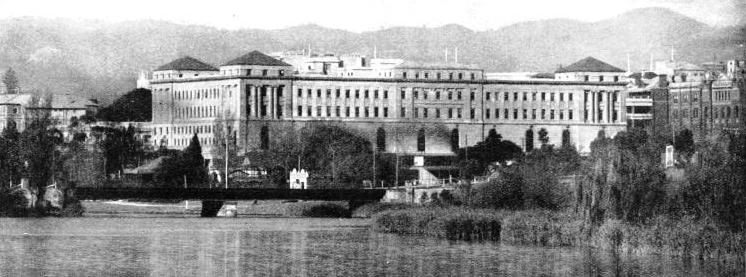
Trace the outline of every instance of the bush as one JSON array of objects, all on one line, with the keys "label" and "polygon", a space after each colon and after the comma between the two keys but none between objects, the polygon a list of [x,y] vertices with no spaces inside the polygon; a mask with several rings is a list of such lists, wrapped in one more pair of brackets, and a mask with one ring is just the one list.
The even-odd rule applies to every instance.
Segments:
[{"label": "bush", "polygon": [[9,216],[13,217],[18,216],[22,216],[26,214],[26,210],[27,202],[26,198],[20,193],[13,193],[6,188],[0,188],[0,216]]},{"label": "bush", "polygon": [[300,202],[296,203],[292,203],[287,207],[286,212],[286,216],[301,217],[350,217],[350,211],[345,207],[341,205],[336,203],[326,202]]},{"label": "bush", "polygon": [[498,241],[500,237],[500,218],[492,212],[488,212],[477,210],[469,210],[454,208],[416,208],[404,210],[391,210],[374,215],[374,229],[383,232],[402,234],[412,234],[425,235],[453,240],[464,240],[468,241],[475,240],[479,241],[484,240]]},{"label": "bush", "polygon": [[388,203],[379,202],[375,203],[372,203],[364,205],[352,211],[352,217],[364,217],[368,218],[373,216],[378,213],[390,210],[397,210],[410,208],[414,207],[410,204],[404,203]]}]

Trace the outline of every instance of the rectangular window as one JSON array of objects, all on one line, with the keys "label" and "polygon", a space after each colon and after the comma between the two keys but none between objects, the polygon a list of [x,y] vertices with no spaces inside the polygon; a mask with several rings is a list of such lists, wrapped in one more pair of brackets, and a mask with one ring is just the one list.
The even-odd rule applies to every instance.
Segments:
[{"label": "rectangular window", "polygon": [[388,118],[388,107],[384,107],[383,110],[383,116],[384,118]]},{"label": "rectangular window", "polygon": [[462,99],[462,95],[461,91],[457,91],[457,100],[461,100]]},{"label": "rectangular window", "polygon": [[475,119],[476,113],[475,115],[475,110],[476,109],[472,108],[470,110],[470,117],[471,119]]},{"label": "rectangular window", "polygon": [[564,119],[564,112],[565,111],[561,110],[559,112],[559,119],[562,120]]},{"label": "rectangular window", "polygon": [[440,100],[440,91],[436,91],[436,99],[439,100]]},{"label": "rectangular window", "polygon": [[573,120],[574,114],[572,109],[571,108],[568,112],[568,120]]},{"label": "rectangular window", "polygon": [[346,117],[350,117],[350,107],[345,107],[345,115]]},{"label": "rectangular window", "polygon": [[297,116],[302,116],[302,106],[297,106]]},{"label": "rectangular window", "polygon": [[379,92],[378,90],[374,90],[374,94],[373,98],[376,99],[380,98],[379,97]]},{"label": "rectangular window", "polygon": [[379,118],[379,107],[375,107],[373,111],[374,111],[374,115],[373,116],[377,118],[378,116]]},{"label": "rectangular window", "polygon": [[537,97],[536,92],[533,92],[532,95],[532,101],[536,101],[537,99]]},{"label": "rectangular window", "polygon": [[317,89],[317,96],[315,97],[320,98],[322,97],[322,91],[321,89]]},{"label": "rectangular window", "polygon": [[407,72],[403,72],[402,75],[402,77],[403,79],[407,79]]},{"label": "rectangular window", "polygon": [[383,94],[383,98],[386,99],[388,99],[388,90],[384,90]]},{"label": "rectangular window", "polygon": [[451,71],[449,74],[449,80],[452,80],[453,78],[453,74]]},{"label": "rectangular window", "polygon": [[341,108],[338,106],[336,106],[335,109],[336,113],[336,117],[341,117]]},{"label": "rectangular window", "polygon": [[316,117],[321,117],[322,115],[322,107],[318,106],[317,105],[316,112]]},{"label": "rectangular window", "polygon": [[418,118],[419,116],[419,108],[414,108],[413,111],[414,112],[413,116],[414,118]]},{"label": "rectangular window", "polygon": [[267,76],[268,74],[268,70],[264,69],[263,71],[262,69],[262,76]]},{"label": "rectangular window", "polygon": [[559,101],[562,102],[564,101],[564,93],[559,93]]},{"label": "rectangular window", "polygon": [[508,109],[504,109],[503,117],[504,119],[508,119],[509,117],[509,111]]},{"label": "rectangular window", "polygon": [[423,108],[423,118],[428,118],[428,110],[430,109],[426,108]]},{"label": "rectangular window", "polygon": [[471,73],[471,80],[475,80],[475,74],[473,73]]},{"label": "rectangular window", "polygon": [[327,117],[331,117],[332,115],[331,110],[331,106],[327,106],[326,109],[326,115]]},{"label": "rectangular window", "polygon": [[496,108],[494,112],[495,113],[494,116],[495,119],[499,119],[500,113],[499,114],[499,109]]},{"label": "rectangular window", "polygon": [[436,73],[436,79],[440,80],[441,78],[441,73],[437,72],[439,73]]},{"label": "rectangular window", "polygon": [[573,93],[568,93],[568,101],[573,101]]},{"label": "rectangular window", "polygon": [[536,109],[532,109],[532,114],[531,118],[534,119],[536,119]]},{"label": "rectangular window", "polygon": [[355,117],[360,117],[360,112],[359,107],[355,107]]},{"label": "rectangular window", "polygon": [[345,91],[345,98],[349,99],[350,97],[350,90],[348,89],[346,90]]},{"label": "rectangular window", "polygon": [[462,118],[462,108],[457,108],[457,118]]},{"label": "rectangular window", "polygon": [[311,117],[312,115],[312,106],[307,106],[306,113],[307,113],[307,117]]},{"label": "rectangular window", "polygon": [[413,98],[415,99],[419,99],[419,91],[415,89],[414,91],[413,89]]},{"label": "rectangular window", "polygon": [[401,94],[400,97],[402,99],[406,99],[406,93],[404,89],[402,89],[400,93]]},{"label": "rectangular window", "polygon": [[550,120],[554,120],[555,118],[555,113],[554,109],[551,109],[550,112]]},{"label": "rectangular window", "polygon": [[545,109],[541,109],[541,119],[544,120],[546,119],[546,111]]},{"label": "rectangular window", "polygon": [[338,98],[340,98],[341,94],[341,89],[336,89],[335,97]]},{"label": "rectangular window", "polygon": [[527,119],[528,118],[528,114],[527,109],[523,109],[523,119]]},{"label": "rectangular window", "polygon": [[527,92],[523,92],[523,101],[527,101]]},{"label": "rectangular window", "polygon": [[490,99],[490,94],[491,94],[490,92],[486,92],[485,95],[485,100],[489,101]]},{"label": "rectangular window", "polygon": [[360,90],[355,90],[355,99],[359,99],[360,97]]},{"label": "rectangular window", "polygon": [[400,111],[400,117],[404,118],[405,116],[406,118],[406,108],[401,108]]},{"label": "rectangular window", "polygon": [[490,109],[485,109],[485,118],[488,119],[490,118]]},{"label": "rectangular window", "polygon": [[423,99],[426,100],[428,99],[429,91],[425,90],[423,90]]},{"label": "rectangular window", "polygon": [[369,109],[370,108],[366,107],[364,109],[364,117],[368,118],[369,117],[370,117]]},{"label": "rectangular window", "polygon": [[518,109],[514,109],[513,112],[513,119],[518,119]]},{"label": "rectangular window", "polygon": [[459,80],[463,79],[463,73],[458,73],[458,78]]},{"label": "rectangular window", "polygon": [[604,80],[604,76],[599,76],[599,82],[603,82]]},{"label": "rectangular window", "polygon": [[470,100],[473,101],[474,101],[475,97],[475,93],[476,92],[472,91],[470,93]]},{"label": "rectangular window", "polygon": [[554,102],[555,100],[555,93],[550,93],[550,102]]},{"label": "rectangular window", "polygon": [[369,98],[369,90],[365,89],[367,90],[364,90],[364,98],[367,99]]},{"label": "rectangular window", "polygon": [[541,94],[541,101],[546,101],[546,96],[545,98],[546,94],[547,93],[543,92]]},{"label": "rectangular window", "polygon": [[440,109],[435,108],[437,109],[435,109],[436,115],[435,113],[435,118],[440,118],[441,114],[440,116]]},{"label": "rectangular window", "polygon": [[424,78],[427,79],[429,78],[429,73],[427,72],[424,73]]},{"label": "rectangular window", "polygon": [[448,110],[448,118],[453,118],[453,110],[454,109],[450,108]]},{"label": "rectangular window", "polygon": [[517,102],[518,100],[518,92],[514,92],[513,99],[514,102]]},{"label": "rectangular window", "polygon": [[[312,89],[307,89],[307,97],[310,98],[312,97]],[[264,92],[262,92],[262,96],[264,96]]]},{"label": "rectangular window", "polygon": [[300,97],[298,98],[302,97],[302,89],[298,89],[297,92],[297,97]]}]

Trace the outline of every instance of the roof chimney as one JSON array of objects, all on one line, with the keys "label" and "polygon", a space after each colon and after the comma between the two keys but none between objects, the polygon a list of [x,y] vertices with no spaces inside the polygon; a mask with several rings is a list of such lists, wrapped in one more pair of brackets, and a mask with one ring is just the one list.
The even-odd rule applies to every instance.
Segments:
[{"label": "roof chimney", "polygon": [[448,50],[446,47],[445,52],[445,63],[448,63]]},{"label": "roof chimney", "polygon": [[457,64],[458,64],[458,48],[456,47],[454,51],[455,51],[454,54],[454,63]]}]

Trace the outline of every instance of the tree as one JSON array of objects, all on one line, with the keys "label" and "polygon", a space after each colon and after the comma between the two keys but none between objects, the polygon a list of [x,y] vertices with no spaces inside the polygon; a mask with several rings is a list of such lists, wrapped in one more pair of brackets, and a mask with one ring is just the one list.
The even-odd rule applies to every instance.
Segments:
[{"label": "tree", "polygon": [[106,159],[106,173],[120,172],[125,168],[139,165],[139,162],[142,157],[144,151],[142,142],[137,137],[137,133],[133,126],[130,125],[126,128],[114,128],[106,130],[106,136],[102,143],[101,147],[103,148]]},{"label": "tree", "polygon": [[202,154],[202,149],[199,140],[198,135],[195,133],[192,138],[189,145],[183,150],[182,161],[182,167],[185,172],[185,175],[189,184],[201,185],[206,184],[209,178]]},{"label": "tree", "polygon": [[694,152],[694,143],[693,136],[692,132],[688,129],[684,129],[676,134],[674,144],[674,148],[684,159],[688,160]]},{"label": "tree", "polygon": [[548,133],[546,129],[545,128],[541,128],[538,132],[539,140],[541,142],[542,146],[543,147],[548,144],[549,140]]},{"label": "tree", "polygon": [[516,159],[523,155],[521,148],[511,141],[502,140],[502,136],[497,133],[495,129],[491,129],[488,134],[487,138],[473,146],[460,149],[458,158],[462,166],[469,164],[470,163],[464,163],[465,160],[470,159],[477,161],[478,167],[480,172],[484,172],[488,165],[495,162],[503,162]]},{"label": "tree", "polygon": [[533,130],[534,129],[530,128],[526,131],[525,136],[525,148],[526,152],[531,152],[534,148],[534,137]]},{"label": "tree", "polygon": [[570,138],[570,130],[568,129],[564,129],[562,133],[562,146],[563,148],[568,147],[571,145]]},{"label": "tree", "polygon": [[20,181],[23,165],[20,155],[20,133],[17,131],[16,124],[12,119],[7,124],[5,129],[4,129],[0,138],[0,186],[1,186],[9,182],[13,184],[18,184]]},{"label": "tree", "polygon": [[212,158],[211,162],[212,168],[216,169],[223,173],[221,177],[225,178],[225,173],[226,151],[227,153],[228,169],[241,165],[242,161],[238,154],[237,139],[234,135],[230,113],[226,113],[225,118],[217,118],[213,123],[213,142],[210,149]]},{"label": "tree", "polygon": [[19,86],[19,82],[16,75],[15,71],[11,68],[7,68],[9,69],[4,73],[3,78],[3,83],[5,84],[7,92],[12,94],[13,93],[20,93]]}]

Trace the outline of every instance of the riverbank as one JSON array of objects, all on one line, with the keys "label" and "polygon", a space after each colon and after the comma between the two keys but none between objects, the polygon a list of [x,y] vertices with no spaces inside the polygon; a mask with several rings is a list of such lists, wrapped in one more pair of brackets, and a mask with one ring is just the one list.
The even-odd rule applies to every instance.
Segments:
[{"label": "riverbank", "polygon": [[711,223],[685,218],[676,220],[660,218],[646,225],[633,225],[614,220],[608,220],[599,226],[590,226],[581,218],[572,213],[537,210],[517,211],[474,209],[459,207],[423,207],[411,206],[405,209],[386,210],[373,215],[373,229],[379,232],[413,235],[420,235],[459,240],[477,240],[500,241],[512,244],[547,246],[589,246],[613,251],[624,254],[665,254],[687,258],[704,259],[728,262],[738,261],[742,264],[746,250],[745,241],[742,234],[721,229]]},{"label": "riverbank", "polygon": [[[239,216],[263,217],[345,217],[350,213],[346,211],[346,203],[342,203],[323,201],[311,201],[293,202],[277,200],[262,200],[260,201],[237,201],[237,211]],[[128,215],[162,215],[185,216],[199,216],[201,211],[202,205],[201,201],[184,201],[173,203],[137,202],[131,201],[120,200],[116,201],[81,201],[87,215],[115,215],[119,216]],[[347,214],[341,213],[343,209]]]}]

